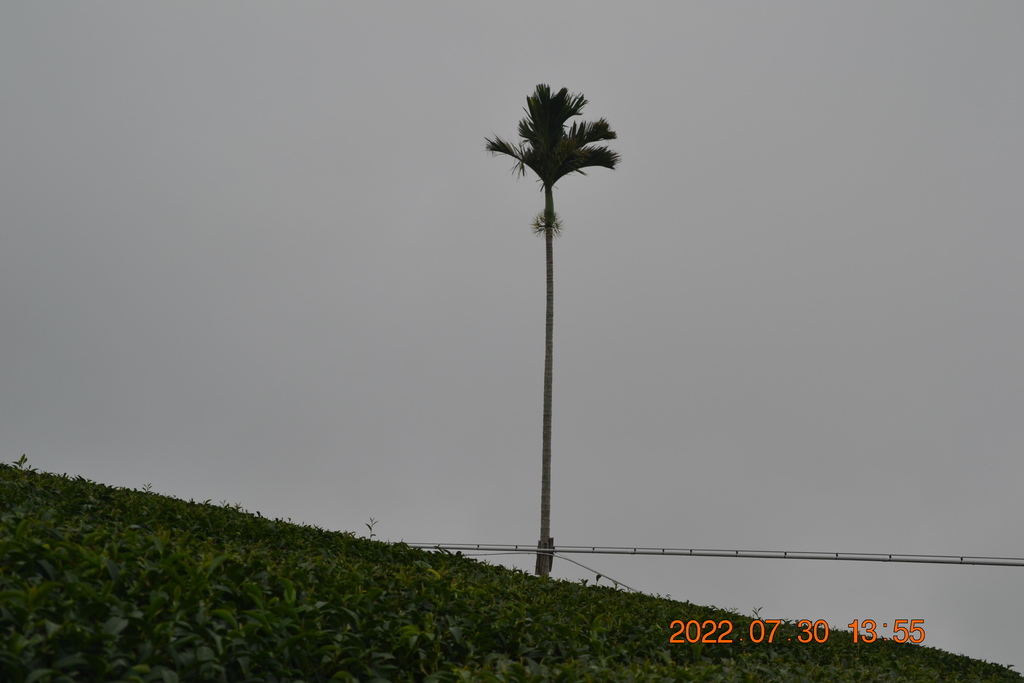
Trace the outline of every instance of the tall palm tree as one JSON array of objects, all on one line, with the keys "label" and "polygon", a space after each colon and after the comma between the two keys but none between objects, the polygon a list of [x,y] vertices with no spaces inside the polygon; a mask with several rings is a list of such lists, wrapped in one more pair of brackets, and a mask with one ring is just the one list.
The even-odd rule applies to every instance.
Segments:
[{"label": "tall palm tree", "polygon": [[527,99],[526,116],[519,122],[518,135],[522,139],[517,146],[498,137],[486,138],[486,149],[494,155],[506,155],[514,159],[513,171],[525,176],[527,167],[537,175],[545,198],[545,209],[536,216],[532,224],[535,232],[545,237],[547,287],[542,456],[541,526],[535,573],[546,576],[550,573],[553,558],[550,552],[543,551],[554,547],[550,532],[552,379],[553,337],[553,238],[560,233],[562,222],[554,211],[553,188],[558,180],[573,172],[585,175],[583,168],[598,167],[614,169],[620,158],[618,153],[595,143],[615,139],[617,135],[603,118],[593,122],[576,122],[566,131],[566,121],[580,114],[587,102],[582,94],[571,94],[564,87],[554,95],[548,85],[541,83]]}]

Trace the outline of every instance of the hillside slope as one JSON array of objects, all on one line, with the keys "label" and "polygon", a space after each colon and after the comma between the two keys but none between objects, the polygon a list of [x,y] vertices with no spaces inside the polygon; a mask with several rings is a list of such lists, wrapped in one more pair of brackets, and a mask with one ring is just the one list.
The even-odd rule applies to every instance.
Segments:
[{"label": "hillside slope", "polygon": [[538,577],[454,555],[427,552],[252,515],[234,506],[190,502],[27,469],[23,459],[13,465],[0,464],[0,681],[47,681],[467,681],[1021,681],[1010,669],[923,646],[890,642],[853,645],[850,632],[834,631],[824,643],[799,643],[796,624],[782,623],[772,643],[669,644],[672,620],[730,621],[736,636],[748,634],[751,617],[685,602]]}]

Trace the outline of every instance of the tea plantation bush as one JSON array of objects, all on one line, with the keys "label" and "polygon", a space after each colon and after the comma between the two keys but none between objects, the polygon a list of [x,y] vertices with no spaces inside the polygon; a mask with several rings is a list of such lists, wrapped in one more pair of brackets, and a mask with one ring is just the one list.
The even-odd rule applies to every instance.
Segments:
[{"label": "tea plantation bush", "polygon": [[0,680],[17,682],[344,681],[490,682],[667,681],[1020,681],[1021,677],[1007,668],[921,646],[890,642],[853,645],[849,634],[836,632],[824,643],[785,643],[798,634],[795,624],[783,624],[774,644],[669,644],[671,620],[731,620],[738,632],[746,630],[750,617],[685,602],[538,577],[445,553],[432,553],[248,514],[237,506],[192,502],[33,471],[22,459],[13,465],[0,464]]}]

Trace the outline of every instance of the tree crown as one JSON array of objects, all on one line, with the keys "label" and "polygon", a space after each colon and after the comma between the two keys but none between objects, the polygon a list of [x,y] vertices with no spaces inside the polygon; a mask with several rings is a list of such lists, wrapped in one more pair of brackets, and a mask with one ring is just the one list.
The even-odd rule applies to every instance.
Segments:
[{"label": "tree crown", "polygon": [[499,137],[486,138],[486,149],[494,155],[507,155],[515,160],[513,171],[525,176],[527,167],[535,172],[543,189],[552,187],[557,180],[573,172],[585,175],[584,168],[599,167],[614,169],[621,156],[606,146],[593,144],[602,141],[616,139],[617,135],[603,118],[593,122],[574,122],[567,131],[566,124],[569,119],[579,115],[588,102],[582,94],[571,94],[565,87],[553,95],[550,86],[539,83],[534,93],[527,98],[526,117],[519,122],[518,133],[521,140],[517,146]]}]

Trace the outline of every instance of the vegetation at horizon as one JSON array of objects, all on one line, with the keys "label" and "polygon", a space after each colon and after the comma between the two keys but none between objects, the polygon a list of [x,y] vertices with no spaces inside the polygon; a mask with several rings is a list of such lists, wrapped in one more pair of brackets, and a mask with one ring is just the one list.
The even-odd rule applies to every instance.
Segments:
[{"label": "vegetation at horizon", "polygon": [[36,472],[22,460],[0,466],[0,681],[15,683],[233,681],[413,681],[422,683],[628,681],[752,682],[757,681],[1021,681],[1021,676],[1006,667],[920,645],[885,642],[853,644],[849,631],[833,631],[825,643],[796,643],[797,624],[782,622],[775,643],[669,644],[673,620],[729,620],[742,633],[754,617],[677,600],[537,576],[445,552],[430,552],[252,514],[233,504],[185,501],[149,492],[107,486],[76,477]]}]

